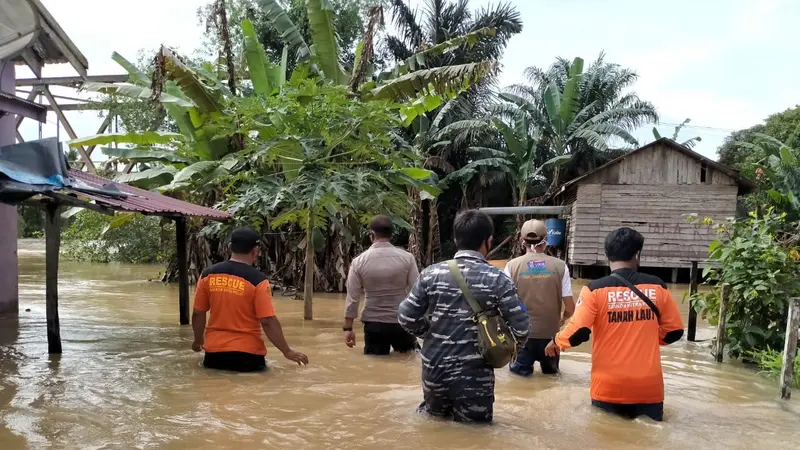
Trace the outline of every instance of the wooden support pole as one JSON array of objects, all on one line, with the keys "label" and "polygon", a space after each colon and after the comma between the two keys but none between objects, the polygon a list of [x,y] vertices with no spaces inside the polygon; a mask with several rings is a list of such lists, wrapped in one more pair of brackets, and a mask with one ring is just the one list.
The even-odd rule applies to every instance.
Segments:
[{"label": "wooden support pole", "polygon": [[47,204],[46,209],[47,214],[46,229],[46,315],[48,350],[48,354],[58,354],[62,353],[62,346],[60,334],[60,327],[58,309],[58,279],[60,244],[60,223],[61,219],[59,203],[52,202]]},{"label": "wooden support pole", "polygon": [[190,324],[189,303],[188,256],[188,239],[186,218],[182,217],[175,219],[176,229],[177,256],[178,268],[179,290],[179,317],[180,325],[186,325]]},{"label": "wooden support pole", "polygon": [[783,359],[780,377],[780,391],[782,399],[787,400],[791,399],[791,389],[793,385],[794,375],[794,363],[797,353],[797,343],[800,336],[800,298],[791,298],[789,307]]},{"label": "wooden support pole", "polygon": [[674,284],[676,284],[678,280],[679,269],[677,268],[673,268],[672,271],[671,278],[671,282]]},{"label": "wooden support pole", "polygon": [[724,357],[724,350],[726,334],[726,319],[731,292],[730,286],[726,284],[722,286],[722,292],[720,301],[719,314],[714,354],[716,362],[722,362]]},{"label": "wooden support pole", "polygon": [[[693,343],[696,339],[697,317],[697,312],[690,303],[689,308],[688,321],[687,340]],[[698,287],[698,263],[694,260],[691,264],[690,275],[690,297],[697,293]]]},{"label": "wooden support pole", "polygon": [[309,213],[309,223],[306,235],[305,272],[304,281],[304,320],[313,320],[313,296],[314,280],[315,264],[314,260],[315,256],[312,239],[313,233],[313,228],[310,220],[311,218]]}]

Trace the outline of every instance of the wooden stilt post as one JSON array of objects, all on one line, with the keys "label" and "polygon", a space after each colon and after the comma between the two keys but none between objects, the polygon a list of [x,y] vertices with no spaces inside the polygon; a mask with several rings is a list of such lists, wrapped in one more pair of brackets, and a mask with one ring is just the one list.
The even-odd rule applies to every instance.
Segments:
[{"label": "wooden stilt post", "polygon": [[[697,313],[690,303],[689,310],[688,321],[687,340],[693,342],[696,340]],[[690,295],[696,294],[698,289],[698,263],[694,260],[691,264],[690,275]]]},{"label": "wooden stilt post", "polygon": [[677,268],[673,268],[672,271],[671,278],[671,282],[674,284],[676,284],[678,280],[679,269]]},{"label": "wooden stilt post", "polygon": [[315,253],[312,240],[313,232],[312,225],[309,218],[309,223],[306,235],[305,273],[304,280],[304,320],[313,320],[313,297],[315,262],[314,263]]},{"label": "wooden stilt post", "polygon": [[179,296],[179,317],[180,325],[188,325],[190,322],[189,315],[189,291],[188,268],[188,253],[187,249],[188,243],[188,239],[186,217],[175,218],[176,230],[177,258],[178,266]]},{"label": "wooden stilt post", "polygon": [[800,336],[800,298],[791,298],[789,307],[783,359],[780,377],[780,391],[782,399],[787,400],[791,399],[791,389],[793,385],[794,375],[794,363],[797,353],[797,343]]},{"label": "wooden stilt post", "polygon": [[726,334],[726,317],[731,293],[731,289],[729,285],[722,285],[722,292],[720,301],[719,314],[714,354],[716,362],[722,362],[724,357],[724,350]]},{"label": "wooden stilt post", "polygon": [[46,315],[48,350],[48,354],[58,354],[62,353],[62,346],[60,334],[60,327],[58,309],[58,278],[60,243],[60,206],[56,203],[48,203],[46,206],[47,217],[46,228]]}]

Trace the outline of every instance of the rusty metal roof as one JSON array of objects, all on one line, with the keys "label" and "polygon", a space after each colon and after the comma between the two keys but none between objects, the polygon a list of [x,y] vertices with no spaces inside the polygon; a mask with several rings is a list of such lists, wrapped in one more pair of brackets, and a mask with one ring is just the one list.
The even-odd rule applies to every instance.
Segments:
[{"label": "rusty metal roof", "polygon": [[116,190],[128,195],[127,197],[113,197],[95,193],[81,192],[67,188],[61,191],[62,193],[69,192],[76,195],[80,198],[92,200],[98,205],[110,209],[131,212],[136,212],[149,215],[168,216],[187,216],[200,217],[218,221],[222,221],[232,218],[231,214],[227,212],[197,205],[160,194],[113,181],[86,172],[70,169],[69,176],[95,189]]}]

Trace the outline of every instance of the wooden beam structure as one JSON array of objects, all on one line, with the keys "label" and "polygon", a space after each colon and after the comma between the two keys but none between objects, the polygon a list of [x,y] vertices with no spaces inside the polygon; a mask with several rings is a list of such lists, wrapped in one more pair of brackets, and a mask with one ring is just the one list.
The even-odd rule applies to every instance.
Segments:
[{"label": "wooden beam structure", "polygon": [[[78,137],[74,130],[61,109],[47,86],[44,86],[43,92],[64,128],[71,139],[77,139]],[[96,173],[96,168],[90,157],[82,146],[78,146],[77,149],[85,164],[92,173]]]},{"label": "wooden beam structure", "polygon": [[[693,307],[690,302],[689,308],[688,321],[687,340],[691,342],[696,341],[697,316],[697,312]],[[691,263],[690,276],[690,297],[697,293],[698,287],[698,262],[694,261]]]},{"label": "wooden beam structure", "polygon": [[188,266],[188,244],[187,221],[185,217],[175,218],[176,232],[177,254],[179,289],[179,320],[181,325],[188,325],[190,322],[189,315],[189,289]]},{"label": "wooden beam structure", "polygon": [[129,75],[126,74],[122,75],[91,75],[84,77],[75,76],[69,77],[26,78],[16,80],[16,86],[36,86],[53,85],[71,87],[79,87],[85,82],[121,83],[129,81]]},{"label": "wooden beam structure", "polygon": [[800,298],[791,298],[789,304],[788,315],[783,358],[780,376],[780,395],[783,400],[789,400],[791,397],[791,391],[794,380],[794,362],[797,356],[798,340],[800,337]]},{"label": "wooden beam structure", "polygon": [[559,215],[566,214],[570,211],[570,206],[524,206],[520,207],[489,207],[479,208],[479,211],[483,212],[489,215]]},{"label": "wooden beam structure", "polygon": [[58,307],[58,279],[60,244],[60,224],[61,220],[60,207],[57,202],[48,202],[46,206],[46,223],[45,227],[46,235],[46,315],[48,350],[48,354],[58,354],[62,353]]}]

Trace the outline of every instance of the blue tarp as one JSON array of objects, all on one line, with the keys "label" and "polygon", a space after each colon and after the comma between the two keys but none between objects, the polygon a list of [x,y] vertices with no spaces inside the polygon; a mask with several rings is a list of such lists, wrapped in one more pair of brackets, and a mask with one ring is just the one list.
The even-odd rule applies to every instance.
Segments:
[{"label": "blue tarp", "polygon": [[35,195],[66,188],[76,191],[82,191],[102,194],[114,197],[120,197],[127,196],[116,189],[110,190],[99,190],[85,185],[70,178],[66,158],[56,137],[0,147],[0,202],[13,205],[18,204]]}]

